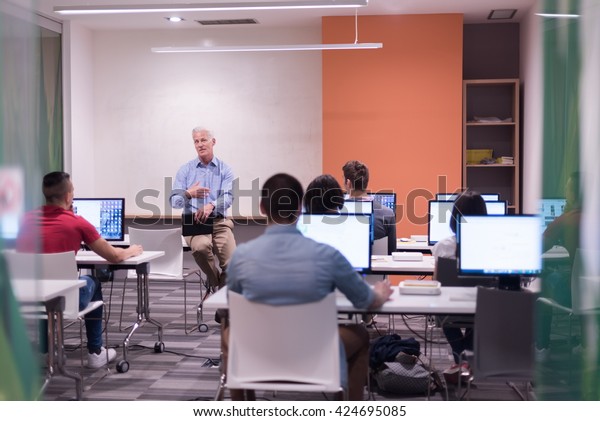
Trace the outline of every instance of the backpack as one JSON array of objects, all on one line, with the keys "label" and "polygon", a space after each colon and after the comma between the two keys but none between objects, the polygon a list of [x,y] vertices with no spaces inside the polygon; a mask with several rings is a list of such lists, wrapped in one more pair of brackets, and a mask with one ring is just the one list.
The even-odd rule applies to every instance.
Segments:
[{"label": "backpack", "polygon": [[383,336],[374,341],[370,350],[369,362],[373,379],[381,391],[397,394],[420,394],[435,389],[435,383],[432,378],[429,368],[420,360],[420,343],[413,338],[402,339],[398,334]]}]

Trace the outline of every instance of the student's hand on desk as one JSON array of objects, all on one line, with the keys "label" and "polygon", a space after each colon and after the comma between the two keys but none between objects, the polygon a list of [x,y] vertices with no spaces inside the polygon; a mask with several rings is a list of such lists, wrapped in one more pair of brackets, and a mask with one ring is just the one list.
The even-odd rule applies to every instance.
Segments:
[{"label": "student's hand on desk", "polygon": [[186,195],[190,196],[187,198],[202,198],[206,197],[209,193],[210,192],[209,188],[201,186],[199,182],[196,182],[190,187],[186,190]]},{"label": "student's hand on desk", "polygon": [[131,255],[132,257],[140,255],[143,251],[143,247],[140,245],[134,244],[136,245],[130,245],[128,249],[129,249],[132,254]]},{"label": "student's hand on desk", "polygon": [[382,306],[385,302],[389,300],[391,295],[393,291],[390,284],[389,280],[385,280],[376,283],[373,288],[375,296],[370,308],[377,308]]}]

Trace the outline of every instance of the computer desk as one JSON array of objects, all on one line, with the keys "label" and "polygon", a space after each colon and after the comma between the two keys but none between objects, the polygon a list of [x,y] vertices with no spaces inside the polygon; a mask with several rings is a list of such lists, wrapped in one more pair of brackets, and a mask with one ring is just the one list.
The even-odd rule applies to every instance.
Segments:
[{"label": "computer desk", "polygon": [[135,269],[137,276],[137,320],[131,327],[130,331],[125,338],[123,342],[123,359],[117,362],[116,368],[119,373],[126,373],[129,369],[129,363],[127,359],[129,341],[135,331],[147,321],[157,327],[158,331],[158,340],[155,344],[154,348],[155,352],[160,353],[164,352],[164,343],[162,339],[163,328],[161,323],[155,320],[150,317],[149,300],[149,291],[148,278],[150,261],[165,255],[165,251],[143,251],[140,255],[130,258],[118,263],[111,263],[106,260],[92,251],[79,251],[76,256],[77,266],[81,269],[90,269],[107,268],[110,270],[124,270]]},{"label": "computer desk", "polygon": [[392,275],[404,275],[427,276],[433,275],[435,263],[433,256],[429,255],[424,255],[422,261],[394,261],[391,255],[373,255],[371,262],[371,274]]},{"label": "computer desk", "polygon": [[414,240],[406,241],[402,241],[399,237],[396,243],[396,247],[397,251],[418,251],[426,253],[431,254],[433,247],[432,245],[429,245],[428,241],[418,241]]},{"label": "computer desk", "polygon": [[58,373],[75,381],[76,387],[76,399],[81,401],[83,394],[83,381],[81,375],[68,371],[65,366],[63,350],[64,344],[63,327],[64,329],[63,315],[65,307],[65,296],[71,291],[85,286],[85,281],[77,280],[34,280],[18,279],[12,281],[11,285],[16,298],[21,305],[37,305],[41,303],[45,306],[48,323],[48,362],[45,380],[40,393],[44,391],[54,374]]},{"label": "computer desk", "polygon": [[[398,287],[392,286],[393,293],[388,301],[379,308],[374,310],[360,309],[355,308],[347,298],[341,293],[336,293],[336,305],[339,313],[366,313],[389,314],[415,314],[424,315],[447,314],[466,314],[471,315],[475,314],[476,304],[476,287],[441,287],[441,295],[411,295],[400,294]],[[205,307],[211,310],[228,309],[227,294],[227,287],[223,287],[207,299],[204,303]]]},{"label": "computer desk", "polygon": [[[109,241],[110,244],[116,247],[126,247],[130,246],[130,243],[129,234],[124,234],[124,239],[121,241]],[[181,236],[182,247],[184,251],[190,251],[191,249],[187,244],[183,236]]]}]

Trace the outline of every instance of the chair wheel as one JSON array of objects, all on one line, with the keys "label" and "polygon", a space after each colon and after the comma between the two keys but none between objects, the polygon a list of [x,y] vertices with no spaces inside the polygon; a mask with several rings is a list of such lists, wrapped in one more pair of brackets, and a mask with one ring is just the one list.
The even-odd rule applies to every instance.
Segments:
[{"label": "chair wheel", "polygon": [[165,349],[165,346],[163,342],[156,342],[154,346],[154,349],[155,353],[163,353]]},{"label": "chair wheel", "polygon": [[209,328],[207,324],[203,323],[202,323],[198,325],[198,331],[202,333],[204,333],[208,332]]},{"label": "chair wheel", "polygon": [[119,373],[124,373],[128,372],[130,366],[127,360],[122,360],[117,363],[116,368]]}]

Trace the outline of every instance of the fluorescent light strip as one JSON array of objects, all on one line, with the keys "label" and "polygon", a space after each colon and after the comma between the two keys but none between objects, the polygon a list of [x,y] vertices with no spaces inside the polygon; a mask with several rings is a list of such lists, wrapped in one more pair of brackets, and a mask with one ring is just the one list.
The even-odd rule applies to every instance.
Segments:
[{"label": "fluorescent light strip", "polygon": [[295,45],[284,45],[230,46],[196,47],[154,47],[150,50],[155,53],[193,53],[216,52],[250,52],[273,51],[307,51],[330,50],[345,50],[368,49],[378,49],[383,47],[382,43],[357,43],[353,44],[317,44]]},{"label": "fluorescent light strip", "polygon": [[73,6],[57,6],[53,9],[55,13],[66,15],[91,14],[113,14],[136,13],[171,12],[200,11],[225,11],[258,10],[297,9],[340,8],[354,8],[368,6],[368,0],[322,0],[320,1],[271,2],[227,3],[185,4],[170,4],[160,5],[156,4],[146,5],[95,5]]},{"label": "fluorescent light strip", "polygon": [[550,18],[567,18],[569,19],[578,18],[581,16],[578,14],[567,14],[549,13],[536,13],[537,16],[545,17]]}]

